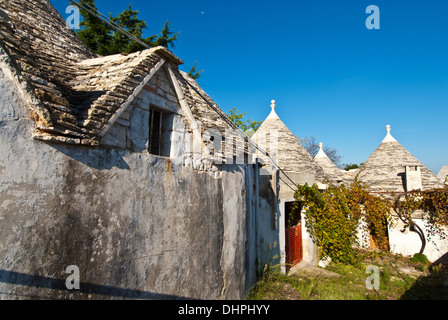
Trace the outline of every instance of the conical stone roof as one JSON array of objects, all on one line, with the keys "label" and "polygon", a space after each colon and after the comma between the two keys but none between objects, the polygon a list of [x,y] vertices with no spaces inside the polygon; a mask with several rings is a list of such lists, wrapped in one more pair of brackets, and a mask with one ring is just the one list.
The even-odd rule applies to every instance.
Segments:
[{"label": "conical stone roof", "polygon": [[406,190],[406,166],[413,168],[420,167],[421,175],[421,185],[423,190],[427,190],[433,188],[443,186],[433,173],[408,151],[390,134],[390,126],[386,127],[387,134],[385,138],[373,153],[369,157],[360,168],[359,180],[370,186],[371,191],[382,192],[402,192],[410,190]]},{"label": "conical stone roof", "polygon": [[336,185],[339,183],[350,184],[358,171],[357,169],[351,170],[349,171],[343,170],[337,167],[326,154],[323,149],[323,143],[319,143],[320,149],[314,158],[315,163],[321,167],[331,183]]},{"label": "conical stone roof", "polygon": [[329,158],[326,154],[323,149],[323,143],[319,143],[320,148],[318,152],[314,158],[314,161],[317,163],[323,168],[326,173],[333,172],[337,172],[340,170]]},{"label": "conical stone roof", "polygon": [[[281,170],[287,174],[286,183],[292,185],[292,181],[295,185],[299,184],[321,182],[326,178],[324,171],[315,163],[312,157],[308,152],[301,144],[297,138],[288,128],[279,117],[275,111],[275,101],[272,101],[272,111],[253,136],[252,139],[255,143],[266,151],[275,159]],[[278,147],[273,145],[276,135],[278,138]],[[269,161],[266,157],[261,156],[264,160]]]},{"label": "conical stone roof", "polygon": [[[448,166],[443,166],[441,170],[439,172],[437,176],[437,177],[440,181],[445,182],[445,180],[448,176]],[[447,182],[448,184],[448,181]]]}]

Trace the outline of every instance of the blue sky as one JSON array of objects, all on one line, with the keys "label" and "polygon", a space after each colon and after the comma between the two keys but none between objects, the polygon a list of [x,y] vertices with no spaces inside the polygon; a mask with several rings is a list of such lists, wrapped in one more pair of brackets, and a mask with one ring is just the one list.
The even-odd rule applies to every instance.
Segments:
[{"label": "blue sky", "polygon": [[[197,59],[199,70],[205,70],[199,80],[200,85],[225,112],[235,107],[254,120],[264,120],[270,112],[270,100],[277,100],[277,113],[294,134],[301,136],[314,136],[325,144],[338,149],[344,163],[362,163],[374,151],[386,134],[385,126],[390,123],[393,136],[408,150],[436,174],[448,162],[448,0],[387,0],[343,0],[245,1],[225,0],[158,1],[138,0],[95,1],[100,12],[116,14],[128,7],[129,3],[140,12],[139,17],[148,23],[147,36],[158,33],[168,18],[173,30],[182,32],[173,52],[186,63],[179,68],[187,72]],[[368,30],[364,24],[368,16],[365,12],[368,5],[376,5],[380,10],[380,30]],[[64,18],[68,0],[50,0]]]}]

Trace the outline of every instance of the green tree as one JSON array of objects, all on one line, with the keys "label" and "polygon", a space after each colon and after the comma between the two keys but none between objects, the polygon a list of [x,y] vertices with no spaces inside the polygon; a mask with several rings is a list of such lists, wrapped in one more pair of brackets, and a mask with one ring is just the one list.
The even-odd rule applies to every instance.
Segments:
[{"label": "green tree", "polygon": [[160,35],[155,41],[155,46],[163,46],[167,48],[172,47],[170,48],[175,48],[175,41],[177,40],[179,33],[175,33],[171,31],[170,27],[169,22],[167,19],[166,21]]},{"label": "green tree", "polygon": [[[80,7],[80,13],[82,17],[80,24],[81,29],[77,33],[79,37],[88,48],[92,51],[100,55],[105,55],[109,54],[109,49],[112,39],[111,29],[109,25],[97,17],[86,10]],[[96,5],[94,0],[83,0],[93,11],[97,11]]]},{"label": "green tree", "polygon": [[[146,49],[143,45],[123,34],[101,19],[88,11],[98,12],[94,0],[83,0],[89,11],[81,7],[80,12],[82,19],[80,25],[81,29],[77,33],[80,38],[91,51],[103,56],[121,53],[130,53]],[[144,38],[143,31],[148,28],[146,22],[138,18],[139,10],[133,10],[131,3],[129,7],[115,17],[109,14],[109,20],[128,32],[137,39],[151,47],[160,46],[175,48],[175,42],[180,34],[172,32],[168,20],[165,23],[160,35],[154,35]]]},{"label": "green tree", "polygon": [[227,114],[227,116],[244,132],[248,132],[246,133],[252,134],[261,126],[262,122],[263,121],[254,121],[249,119],[245,119],[245,117],[247,113],[240,113],[240,111],[235,109],[237,108],[235,107],[231,108]]},{"label": "green tree", "polygon": [[[138,15],[139,11],[132,9],[132,5],[130,4],[128,9],[126,9],[116,17],[112,17],[110,14],[110,19],[116,24],[131,34],[138,39],[151,46],[153,43],[156,36],[152,36],[147,38],[143,38],[143,30],[147,28],[145,21],[138,19]],[[112,40],[109,47],[109,54],[115,54],[124,52],[126,53],[130,53],[142,50],[145,48],[142,45],[125,35],[120,32],[111,29],[112,36]]]},{"label": "green tree", "polygon": [[189,72],[188,75],[195,80],[198,80],[200,78],[201,74],[204,70],[198,71],[196,67],[198,62],[199,61],[196,61]]},{"label": "green tree", "polygon": [[360,167],[359,165],[355,164],[345,164],[344,166],[344,170],[347,171],[354,169],[356,169]]}]

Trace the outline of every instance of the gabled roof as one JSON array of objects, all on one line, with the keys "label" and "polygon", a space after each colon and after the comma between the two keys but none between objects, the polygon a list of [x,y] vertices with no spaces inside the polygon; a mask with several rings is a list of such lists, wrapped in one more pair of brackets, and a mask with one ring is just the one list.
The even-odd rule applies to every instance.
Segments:
[{"label": "gabled roof", "polygon": [[[319,180],[323,180],[325,178],[325,174],[322,169],[316,164],[311,156],[305,148],[301,144],[297,137],[292,133],[279,117],[275,111],[275,101],[272,101],[272,110],[268,116],[253,136],[252,140],[261,147],[266,149],[267,153],[271,153],[277,151],[278,159],[278,164],[283,171],[304,174],[311,174],[316,176]],[[271,138],[275,133],[278,134],[278,150],[269,150]]]},{"label": "gabled roof", "polygon": [[99,138],[104,135],[117,113],[125,108],[136,96],[141,89],[146,85],[150,78],[161,66],[165,60],[162,56],[169,54],[168,50],[162,47],[158,47],[127,55],[116,55],[98,58],[83,60],[76,64],[77,69],[68,85],[71,91],[58,97],[44,91],[39,97],[49,109],[54,126],[39,125],[35,133],[36,138],[47,140],[63,135],[75,141],[80,138],[81,143],[95,145]]},{"label": "gabled roof", "polygon": [[83,44],[73,31],[67,29],[65,21],[47,0],[38,1],[34,0],[26,1],[10,0],[1,2],[0,13],[0,50],[1,60],[9,66],[11,72],[28,98],[28,105],[34,113],[33,117],[42,124],[49,127],[58,122],[57,116],[52,117],[50,109],[64,109],[69,105],[68,101],[63,97],[71,92],[69,83],[76,72],[76,64],[82,60],[96,57]]},{"label": "gabled roof", "polygon": [[115,113],[125,104],[155,66],[163,59],[169,60],[176,66],[182,62],[165,48],[159,47],[127,55],[120,54],[106,57],[99,57],[89,51],[72,30],[67,29],[65,21],[47,0],[10,0],[2,3],[0,26],[0,43],[2,60],[9,66],[10,71],[28,98],[28,103],[37,126],[33,137],[40,139],[91,145],[97,145],[101,135]]},{"label": "gabled roof", "polygon": [[359,180],[370,186],[372,191],[387,192],[401,192],[406,191],[405,171],[407,166],[419,166],[421,171],[422,188],[425,190],[441,186],[441,183],[436,176],[398,142],[390,133],[390,126],[386,127],[387,134],[385,138],[373,153],[369,157],[360,168]]},{"label": "gabled roof", "polygon": [[214,129],[220,131],[223,136],[226,130],[230,129],[235,131],[239,131],[240,135],[244,137],[244,134],[224,112],[219,107],[205,91],[199,86],[197,82],[186,73],[179,70],[177,72],[178,79],[188,104],[191,108],[192,113],[197,122],[201,124],[201,130],[204,131],[208,129]]},{"label": "gabled roof", "polygon": [[38,139],[96,146],[114,122],[161,67],[168,64],[193,117],[202,124],[203,129],[214,127],[223,131],[227,128],[233,128],[231,121],[202,90],[193,79],[178,70],[178,66],[184,63],[164,47],[153,48],[126,55],[119,54],[105,57],[99,57],[88,50],[74,32],[66,27],[66,22],[47,0],[9,0],[0,2],[0,67],[6,65],[12,77],[23,91],[36,124],[34,137]]}]

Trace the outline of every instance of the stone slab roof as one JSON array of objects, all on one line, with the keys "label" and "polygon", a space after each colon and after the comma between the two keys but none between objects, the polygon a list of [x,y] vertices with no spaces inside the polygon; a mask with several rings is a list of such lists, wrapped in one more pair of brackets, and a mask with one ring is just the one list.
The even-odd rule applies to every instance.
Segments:
[{"label": "stone slab roof", "polygon": [[358,171],[357,169],[348,171],[338,168],[325,153],[323,150],[323,145],[324,144],[320,143],[320,149],[314,158],[315,163],[319,165],[323,170],[328,178],[329,182],[337,186],[339,183],[350,184],[353,180]]},{"label": "stone slab roof", "polygon": [[278,164],[283,171],[304,174],[313,175],[321,182],[327,177],[323,170],[314,161],[312,157],[308,152],[301,144],[297,138],[289,129],[278,116],[273,107],[271,112],[253,136],[252,140],[269,153],[275,152],[275,150],[270,150],[270,146],[271,136],[274,132],[278,132],[278,148],[277,152],[278,158]]},{"label": "stone slab roof", "polygon": [[[437,176],[437,177],[440,181],[445,182],[445,180],[448,176],[448,166],[443,166],[439,172]],[[447,182],[448,184],[448,181]]]},{"label": "stone slab roof", "polygon": [[369,157],[359,169],[359,180],[370,186],[370,190],[378,192],[402,192],[406,191],[405,171],[406,166],[419,166],[421,171],[422,189],[427,190],[433,188],[441,187],[442,184],[433,173],[391,136],[390,131],[390,126],[387,129],[388,132],[386,137],[377,148]]},{"label": "stone slab roof", "polygon": [[67,29],[65,21],[47,0],[0,0],[0,61],[7,65],[12,77],[27,97],[32,119],[36,122],[35,138],[45,140],[94,146],[99,145],[101,138],[113,122],[164,63],[168,63],[181,88],[182,92],[194,118],[201,124],[202,131],[213,128],[224,132],[226,128],[236,129],[232,122],[195,81],[177,69],[183,62],[164,47],[153,48],[126,55],[121,54],[104,57],[100,57],[90,52],[72,30]]},{"label": "stone slab roof", "polygon": [[[235,156],[239,155],[242,156],[249,154],[254,153],[255,149],[251,146],[250,140],[219,107],[203,89],[198,84],[198,83],[184,72],[176,69],[175,73],[187,102],[191,109],[192,114],[196,121],[200,126],[203,144],[211,148],[209,150],[215,149],[214,144],[208,139],[208,135],[203,133],[207,131],[218,133],[221,135],[221,141],[219,149],[214,155],[214,158],[220,162],[227,162]],[[232,147],[226,148],[227,141],[231,141]]]},{"label": "stone slab roof", "polygon": [[57,121],[51,115],[50,109],[54,105],[67,106],[68,102],[62,97],[70,93],[69,81],[71,81],[76,70],[76,63],[84,59],[95,57],[83,44],[73,31],[67,29],[64,20],[48,1],[36,1],[0,0],[0,43],[2,60],[9,65],[11,71],[28,98],[29,106],[33,110],[33,115],[42,125],[51,126]]}]

